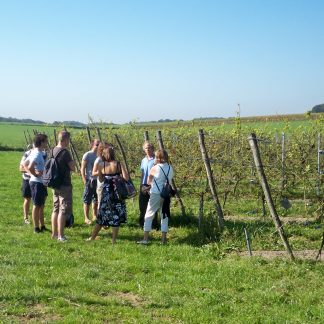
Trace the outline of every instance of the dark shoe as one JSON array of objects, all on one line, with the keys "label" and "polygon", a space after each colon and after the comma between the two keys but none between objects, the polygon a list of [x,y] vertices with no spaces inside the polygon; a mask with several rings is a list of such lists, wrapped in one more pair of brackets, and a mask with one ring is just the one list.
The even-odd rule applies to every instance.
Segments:
[{"label": "dark shoe", "polygon": [[39,227],[35,227],[34,229],[34,233],[40,233],[41,231]]},{"label": "dark shoe", "polygon": [[42,232],[47,231],[47,229],[44,224],[43,227],[42,225],[40,231]]}]

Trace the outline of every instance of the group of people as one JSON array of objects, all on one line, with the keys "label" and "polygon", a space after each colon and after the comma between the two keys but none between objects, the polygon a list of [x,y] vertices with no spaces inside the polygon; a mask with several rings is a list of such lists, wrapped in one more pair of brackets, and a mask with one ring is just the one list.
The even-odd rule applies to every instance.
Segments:
[{"label": "group of people", "polygon": [[[116,159],[114,146],[108,143],[103,143],[98,139],[94,139],[91,144],[90,150],[83,155],[80,171],[84,185],[83,200],[84,222],[89,225],[95,221],[94,229],[87,241],[95,240],[102,227],[107,228],[112,227],[112,244],[116,242],[120,225],[127,222],[127,210],[125,201],[120,199],[117,190],[116,181],[119,176],[128,181],[130,177],[124,164]],[[145,141],[143,148],[145,155],[141,163],[141,180],[139,194],[139,224],[144,230],[144,238],[136,243],[141,244],[149,244],[149,234],[152,228],[158,228],[157,216],[160,210],[161,224],[161,243],[166,243],[170,214],[170,197],[162,198],[161,191],[165,182],[172,183],[174,171],[170,164],[167,151],[159,148],[154,154],[154,146],[150,143]],[[22,195],[24,199],[23,209],[24,213],[24,223],[29,224],[29,208],[31,199],[33,204],[32,217],[35,234],[46,230],[44,219],[44,207],[47,195],[47,188],[44,184],[42,179],[47,156],[46,151],[48,147],[48,137],[44,134],[35,134],[33,149],[30,146],[23,156],[19,167],[22,174]],[[75,172],[76,165],[68,149],[70,142],[70,133],[62,130],[58,135],[58,145],[49,151],[50,157],[55,158],[59,171],[61,185],[53,190],[53,209],[51,219],[51,238],[63,242],[67,240],[64,231],[66,219],[72,215],[73,194],[71,178],[71,172]],[[90,209],[92,209],[92,220],[90,220]]]}]

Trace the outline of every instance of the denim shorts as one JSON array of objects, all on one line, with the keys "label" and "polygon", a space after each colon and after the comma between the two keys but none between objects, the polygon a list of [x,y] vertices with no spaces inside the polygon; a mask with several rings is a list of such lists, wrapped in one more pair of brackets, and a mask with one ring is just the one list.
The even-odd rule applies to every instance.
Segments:
[{"label": "denim shorts", "polygon": [[98,198],[96,188],[97,190],[97,180],[95,179],[90,180],[90,179],[86,181],[86,182],[83,195],[83,202],[88,205],[90,205],[92,201],[93,202],[97,202]]},{"label": "denim shorts", "polygon": [[29,180],[23,179],[21,189],[22,197],[26,198],[27,199],[31,198],[31,190]]},{"label": "denim shorts", "polygon": [[47,188],[42,184],[44,183],[30,181],[31,195],[33,203],[36,206],[43,206],[45,203],[46,198],[48,194],[47,193]]}]

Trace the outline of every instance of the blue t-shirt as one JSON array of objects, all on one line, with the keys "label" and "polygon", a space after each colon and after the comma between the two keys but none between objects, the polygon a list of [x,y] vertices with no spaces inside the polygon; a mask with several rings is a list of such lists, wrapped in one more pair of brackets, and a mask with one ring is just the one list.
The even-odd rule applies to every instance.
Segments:
[{"label": "blue t-shirt", "polygon": [[148,177],[151,169],[154,165],[154,161],[155,161],[154,157],[150,158],[145,157],[145,158],[142,159],[141,166],[141,170],[143,174],[142,184],[143,184],[147,185]]}]

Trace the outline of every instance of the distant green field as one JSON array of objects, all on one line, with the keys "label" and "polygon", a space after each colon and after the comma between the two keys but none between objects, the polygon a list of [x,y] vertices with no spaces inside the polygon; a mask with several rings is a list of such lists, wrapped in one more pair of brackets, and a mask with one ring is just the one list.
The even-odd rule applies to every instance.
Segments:
[{"label": "distant green field", "polygon": [[[14,123],[10,124],[6,123],[0,123],[0,146],[6,146],[16,148],[25,148],[27,144],[26,145],[25,133],[29,142],[29,135],[33,139],[34,134],[34,130],[48,134],[52,139],[53,137],[54,128],[58,131],[61,130],[61,127],[56,127],[44,125],[30,125]],[[76,130],[73,129],[72,132]]]}]

